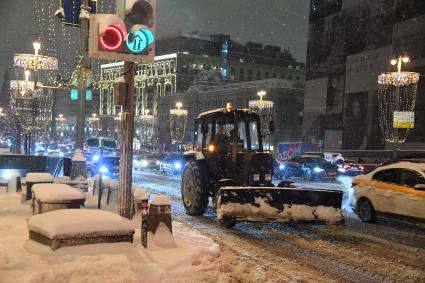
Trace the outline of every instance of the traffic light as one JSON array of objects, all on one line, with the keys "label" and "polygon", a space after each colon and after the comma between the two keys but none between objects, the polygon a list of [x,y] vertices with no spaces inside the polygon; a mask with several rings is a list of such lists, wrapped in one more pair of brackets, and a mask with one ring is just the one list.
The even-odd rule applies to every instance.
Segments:
[{"label": "traffic light", "polygon": [[154,15],[156,0],[149,1],[145,0],[117,0],[117,15],[107,14],[90,15],[89,53],[90,58],[145,63],[150,63],[154,62],[154,34],[155,28]]}]

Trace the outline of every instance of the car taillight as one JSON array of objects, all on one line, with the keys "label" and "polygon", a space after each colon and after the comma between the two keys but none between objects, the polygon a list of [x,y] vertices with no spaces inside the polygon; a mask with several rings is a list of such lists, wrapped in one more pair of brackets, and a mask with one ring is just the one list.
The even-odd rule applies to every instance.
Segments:
[{"label": "car taillight", "polygon": [[343,168],[346,169],[348,169],[352,166],[349,164],[344,164]]},{"label": "car taillight", "polygon": [[359,170],[363,171],[364,170],[364,166],[360,165],[359,166]]}]

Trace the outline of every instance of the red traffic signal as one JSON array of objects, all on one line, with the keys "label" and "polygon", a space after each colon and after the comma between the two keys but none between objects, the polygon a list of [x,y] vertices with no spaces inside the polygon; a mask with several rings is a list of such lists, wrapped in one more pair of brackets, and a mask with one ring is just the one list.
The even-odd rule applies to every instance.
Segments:
[{"label": "red traffic signal", "polygon": [[123,45],[123,43],[127,37],[127,33],[125,29],[125,28],[118,24],[113,24],[106,28],[103,34],[100,38],[100,43],[103,49],[111,51],[118,51],[122,49]]}]

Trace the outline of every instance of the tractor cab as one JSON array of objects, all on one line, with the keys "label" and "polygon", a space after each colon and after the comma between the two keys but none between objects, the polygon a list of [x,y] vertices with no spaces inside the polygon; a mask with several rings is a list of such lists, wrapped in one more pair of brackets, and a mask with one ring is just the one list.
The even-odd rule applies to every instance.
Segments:
[{"label": "tractor cab", "polygon": [[235,110],[230,108],[226,108],[208,112],[201,114],[195,122],[194,149],[197,152],[201,152],[206,161],[210,176],[216,186],[212,189],[215,191],[222,187],[226,182],[232,185],[270,185],[272,180],[273,170],[273,159],[271,155],[263,152],[263,148],[261,132],[260,117],[254,112],[248,109],[241,109]]}]

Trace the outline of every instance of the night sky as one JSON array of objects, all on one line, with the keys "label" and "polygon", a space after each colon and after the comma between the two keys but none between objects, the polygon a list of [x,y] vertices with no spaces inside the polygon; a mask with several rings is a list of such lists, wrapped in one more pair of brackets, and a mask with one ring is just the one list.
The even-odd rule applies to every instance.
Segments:
[{"label": "night sky", "polygon": [[[289,48],[297,60],[305,63],[308,29],[308,20],[309,0],[176,0],[158,0],[157,23],[157,37],[182,32],[200,31],[202,32],[230,34],[231,38],[242,43],[249,41],[259,42]],[[78,30],[74,28],[63,28],[53,17],[43,22],[36,21],[43,13],[48,16],[48,9],[57,10],[58,0],[16,0],[10,1],[0,0],[0,34],[2,38],[0,42],[0,86],[2,85],[5,71],[11,67],[13,54],[19,52],[32,52],[32,38],[37,34],[41,35],[43,42],[43,48],[42,53],[56,56],[61,61],[60,66],[69,70],[61,73],[65,76],[73,69],[75,52],[78,47]],[[98,4],[101,11],[105,11],[113,7],[114,0],[106,0]],[[44,10],[38,9],[41,5],[45,6]],[[52,37],[57,39],[52,41]],[[98,62],[93,65],[98,66]]]}]

